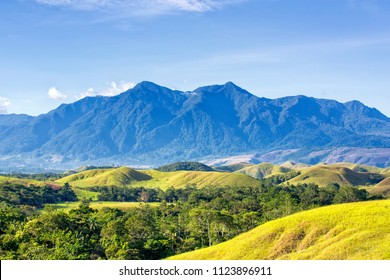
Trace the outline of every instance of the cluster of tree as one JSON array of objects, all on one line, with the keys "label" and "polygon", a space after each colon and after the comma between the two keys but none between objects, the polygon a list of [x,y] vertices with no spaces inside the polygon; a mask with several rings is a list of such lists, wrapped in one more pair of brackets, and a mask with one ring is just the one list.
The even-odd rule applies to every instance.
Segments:
[{"label": "cluster of tree", "polygon": [[0,201],[6,202],[12,205],[24,205],[33,206],[38,208],[42,208],[45,204],[62,202],[67,201],[77,201],[76,195],[70,186],[67,184],[61,187],[43,186],[45,187],[31,185],[27,186],[7,182],[0,185]]},{"label": "cluster of tree", "polygon": [[163,197],[163,192],[161,189],[138,187],[128,187],[106,186],[96,186],[92,187],[85,188],[90,191],[99,193],[98,198],[99,201],[108,201],[129,202],[159,202],[162,200],[159,198]]},{"label": "cluster of tree", "polygon": [[266,178],[261,179],[267,184],[273,184],[278,185],[287,181],[300,175],[301,173],[300,171],[296,171],[295,170],[285,173],[275,174]]},{"label": "cluster of tree", "polygon": [[324,188],[320,188],[314,184],[304,184],[292,185],[284,187],[280,186],[274,186],[273,181],[266,178],[259,186],[253,187],[229,187],[209,186],[202,188],[198,188],[195,186],[188,186],[178,189],[171,187],[164,191],[159,188],[102,186],[90,187],[86,189],[98,193],[98,201],[138,202],[165,202],[169,203],[182,202],[187,202],[193,205],[197,205],[202,202],[219,204],[221,208],[230,212],[237,207],[237,204],[243,202],[243,205],[251,205],[250,200],[255,205],[260,205],[260,203],[266,203],[266,199],[271,199],[270,195],[277,198],[288,196],[294,205],[302,205],[306,208],[329,205],[336,203],[351,202],[372,199],[366,190],[345,186],[340,187],[338,184],[332,184]]},{"label": "cluster of tree", "polygon": [[164,172],[170,172],[182,170],[191,171],[213,171],[213,169],[211,167],[201,163],[197,162],[178,162],[171,164],[162,166],[156,169],[156,170]]},{"label": "cluster of tree", "polygon": [[18,173],[14,173],[0,174],[0,176],[15,178],[24,179],[34,180],[41,181],[54,181],[59,179],[65,176],[64,174],[58,173],[54,173],[48,172],[50,173],[37,173],[32,174]]},{"label": "cluster of tree", "polygon": [[[156,208],[146,204],[124,211],[106,208],[100,211],[92,210],[86,201],[82,202],[78,208],[67,212],[48,207],[39,215],[30,216],[21,206],[14,206],[5,202],[0,203],[0,218],[2,231],[0,233],[0,259],[160,259],[172,255],[220,243],[270,220],[285,216],[295,212],[334,203],[351,202],[371,199],[366,191],[354,188],[332,185],[325,188],[319,188],[315,185],[305,185],[282,187],[261,184],[257,187],[207,187],[203,188],[189,187],[181,189],[170,188],[165,191],[157,189],[155,198],[161,202]],[[142,189],[137,198],[141,200]]]}]

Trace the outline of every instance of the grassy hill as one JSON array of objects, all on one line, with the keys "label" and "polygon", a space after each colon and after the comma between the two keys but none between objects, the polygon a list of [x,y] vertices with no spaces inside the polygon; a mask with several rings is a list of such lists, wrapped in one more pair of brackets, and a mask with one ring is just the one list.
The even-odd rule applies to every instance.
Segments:
[{"label": "grassy hill", "polygon": [[356,172],[348,168],[329,165],[317,165],[306,169],[302,171],[301,175],[298,176],[288,181],[290,184],[307,183],[314,183],[320,186],[325,186],[331,183],[336,183],[340,185],[353,186],[363,186],[368,184],[370,185],[378,183],[373,180],[374,173],[362,173]]},{"label": "grassy hill", "polygon": [[386,177],[390,177],[390,166],[389,168],[383,169],[381,173],[383,175]]},{"label": "grassy hill", "polygon": [[213,171],[213,169],[211,167],[201,163],[197,162],[176,162],[176,163],[165,165],[158,168],[156,170],[164,172],[170,172],[183,170],[186,171]]},{"label": "grassy hill", "polygon": [[288,168],[292,170],[302,170],[310,167],[310,165],[305,164],[301,163],[297,163],[290,161],[288,161],[280,165],[282,167]]},{"label": "grassy hill", "polygon": [[247,167],[246,167],[235,172],[245,174],[251,177],[258,179],[266,177],[272,175],[284,173],[291,171],[291,169],[284,167],[283,167],[269,163],[263,163],[255,165]]},{"label": "grassy hill", "polygon": [[140,182],[133,182],[132,185],[135,186],[156,187],[160,187],[161,189],[165,189],[172,186],[172,187],[179,188],[184,187],[188,185],[196,185],[197,187],[212,186],[255,186],[259,184],[257,180],[243,174],[228,173],[222,172],[213,172],[191,171],[162,172],[154,170],[147,170],[142,172],[152,177],[152,179],[148,181]]},{"label": "grassy hill", "polygon": [[112,185],[119,186],[126,186],[130,184],[135,181],[139,181],[150,180],[151,177],[143,173],[128,167],[122,167],[118,168],[102,169],[97,169],[89,170],[74,174],[60,179],[55,182],[61,184],[68,183],[73,186],[83,187],[92,186],[108,186]]},{"label": "grassy hill", "polygon": [[53,183],[40,181],[36,180],[28,179],[23,179],[10,177],[4,176],[0,176],[0,183],[4,183],[9,182],[9,183],[18,184],[26,186],[34,185],[36,186],[40,186],[53,185]]},{"label": "grassy hill", "polygon": [[73,186],[81,187],[96,186],[107,186],[111,185],[120,186],[132,186],[155,187],[160,187],[162,190],[172,186],[176,188],[184,187],[188,185],[196,185],[199,187],[203,187],[208,185],[223,186],[254,186],[259,184],[258,181],[246,175],[242,174],[215,172],[191,171],[183,171],[163,172],[155,170],[145,170],[139,171],[126,167],[121,167],[116,169],[99,169],[86,171],[68,176],[56,181],[57,183],[62,184],[67,182]]},{"label": "grassy hill", "polygon": [[335,205],[302,212],[266,223],[229,241],[207,248],[175,256],[170,258],[177,260],[189,260],[212,259],[216,260],[229,259],[241,260],[248,259],[333,259],[337,260],[350,259],[373,259],[377,260],[390,259],[390,235],[389,231],[390,225],[390,200]]},{"label": "grassy hill", "polygon": [[381,173],[383,170],[383,168],[378,167],[359,164],[350,163],[346,162],[342,162],[338,163],[329,164],[326,166],[343,167],[348,168],[356,172],[362,172],[377,173]]},{"label": "grassy hill", "polygon": [[387,196],[385,197],[390,197],[390,177],[388,177],[373,187],[366,188],[371,194],[382,195]]},{"label": "grassy hill", "polygon": [[237,171],[246,167],[253,166],[253,164],[244,162],[240,163],[238,163],[227,165],[215,166],[213,167],[215,170],[229,172],[233,172]]}]

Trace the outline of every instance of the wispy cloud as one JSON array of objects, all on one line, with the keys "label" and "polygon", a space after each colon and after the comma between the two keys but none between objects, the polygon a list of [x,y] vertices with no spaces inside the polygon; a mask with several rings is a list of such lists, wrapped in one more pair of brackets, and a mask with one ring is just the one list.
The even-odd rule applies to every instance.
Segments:
[{"label": "wispy cloud", "polygon": [[7,114],[7,110],[8,108],[11,104],[10,100],[6,98],[2,97],[0,97],[0,114]]},{"label": "wispy cloud", "polygon": [[68,96],[65,94],[61,92],[54,87],[50,87],[52,88],[49,88],[48,92],[48,96],[50,99],[57,100],[65,100]]},{"label": "wispy cloud", "polygon": [[38,3],[53,6],[66,7],[79,10],[115,10],[134,15],[139,15],[162,14],[177,11],[195,12],[200,13],[216,9],[232,3],[242,2],[244,0],[34,0]]},{"label": "wispy cloud", "polygon": [[119,94],[135,86],[135,83],[131,82],[128,82],[122,81],[118,84],[115,82],[111,82],[109,83],[109,87],[105,89],[100,91],[96,91],[95,89],[91,88],[87,89],[84,93],[83,91],[79,96],[76,96],[76,99],[79,100],[86,97],[99,96],[114,96]]}]

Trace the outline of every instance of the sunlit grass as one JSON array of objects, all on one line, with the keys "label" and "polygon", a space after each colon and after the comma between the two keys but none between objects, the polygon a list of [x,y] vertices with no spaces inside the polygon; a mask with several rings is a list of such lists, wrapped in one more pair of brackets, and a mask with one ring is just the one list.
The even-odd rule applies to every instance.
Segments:
[{"label": "sunlit grass", "polygon": [[220,172],[185,171],[166,172],[162,172],[155,170],[147,170],[137,171],[133,170],[128,173],[123,173],[127,170],[122,169],[96,170],[91,170],[69,176],[56,181],[58,183],[62,183],[69,182],[72,186],[76,186],[82,188],[92,186],[108,186],[113,185],[118,186],[151,187],[158,187],[164,190],[170,187],[181,188],[190,185],[196,185],[197,187],[212,186],[255,186],[259,184],[259,181],[243,174]]},{"label": "sunlit grass", "polygon": [[266,223],[229,241],[207,248],[172,257],[171,259],[188,259],[192,260],[203,259],[298,259],[302,260],[313,259],[333,259],[337,260],[350,259],[366,260],[371,259],[379,260],[390,259],[390,200],[343,204],[324,207],[299,213]]},{"label": "sunlit grass", "polygon": [[18,184],[26,186],[32,185],[39,186],[44,186],[51,183],[46,183],[46,182],[29,179],[22,179],[10,177],[4,176],[0,176],[0,183],[4,183],[8,182],[14,184]]},{"label": "sunlit grass", "polygon": [[332,183],[336,183],[340,185],[353,186],[363,186],[368,184],[372,184],[370,180],[370,173],[362,173],[356,172],[348,168],[344,167],[335,166],[327,165],[318,165],[306,169],[298,176],[288,181],[288,183],[293,184],[313,183],[321,187],[327,186]]}]

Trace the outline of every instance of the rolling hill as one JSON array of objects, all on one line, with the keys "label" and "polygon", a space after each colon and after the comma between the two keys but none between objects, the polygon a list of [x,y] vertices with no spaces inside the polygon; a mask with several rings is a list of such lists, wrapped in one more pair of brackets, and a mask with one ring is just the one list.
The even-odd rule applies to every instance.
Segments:
[{"label": "rolling hill", "polygon": [[13,184],[19,184],[24,186],[28,186],[32,185],[39,186],[54,185],[53,183],[49,182],[45,182],[36,180],[28,179],[23,179],[10,177],[4,176],[0,176],[0,183],[4,183],[9,182]]},{"label": "rolling hill", "polygon": [[382,195],[383,195],[386,197],[390,197],[390,177],[387,178],[380,182],[376,185],[372,187],[366,188],[371,194]]},{"label": "rolling hill", "polygon": [[305,169],[310,167],[311,166],[306,164],[300,163],[296,163],[291,161],[287,161],[281,164],[280,163],[280,167],[284,167],[293,170],[297,170],[297,171]]},{"label": "rolling hill", "polygon": [[380,173],[384,171],[384,169],[379,167],[366,165],[352,163],[345,162],[341,162],[337,163],[327,164],[327,166],[333,167],[331,166],[338,167],[345,167],[350,169],[356,172],[365,172],[376,173]]},{"label": "rolling hill", "polygon": [[340,185],[351,186],[360,186],[377,184],[379,180],[377,182],[375,178],[380,178],[383,179],[383,176],[375,173],[364,173],[356,172],[348,168],[344,167],[333,166],[323,165],[317,165],[306,169],[302,171],[300,175],[288,181],[289,184],[312,183],[316,184],[322,187],[332,184],[336,183]]},{"label": "rolling hill", "polygon": [[246,167],[235,172],[245,174],[249,176],[254,178],[259,179],[272,175],[290,172],[292,170],[291,169],[284,167],[283,167],[269,163],[262,163],[260,164]]},{"label": "rolling hill", "polygon": [[246,167],[253,166],[253,164],[245,162],[241,162],[239,163],[229,164],[227,165],[213,166],[214,169],[218,171],[230,172],[234,172],[244,168]]},{"label": "rolling hill", "polygon": [[198,171],[183,171],[163,172],[155,170],[145,170],[139,171],[126,167],[122,167],[115,169],[102,169],[86,171],[68,176],[61,179],[55,182],[63,184],[67,182],[73,186],[81,187],[96,186],[105,186],[109,185],[122,186],[157,187],[164,189],[171,187],[180,188],[189,185],[195,185],[199,187],[210,186],[254,186],[259,184],[258,181],[244,174],[240,174],[220,172]]},{"label": "rolling hill", "polygon": [[382,174],[386,177],[390,177],[390,166],[389,168],[383,169],[381,173]]},{"label": "rolling hill", "polygon": [[302,212],[266,223],[229,241],[207,248],[171,257],[172,260],[230,260],[282,259],[311,260],[315,259],[336,260],[352,259],[357,260],[375,260],[390,259],[390,235],[388,230],[390,226],[390,200],[385,200],[334,205]]},{"label": "rolling hill", "polygon": [[119,167],[121,168],[99,169],[94,169],[85,171],[68,176],[60,179],[55,182],[63,184],[68,183],[73,186],[83,187],[92,186],[126,186],[130,184],[135,181],[141,181],[150,180],[151,177],[143,173],[127,167]]}]

